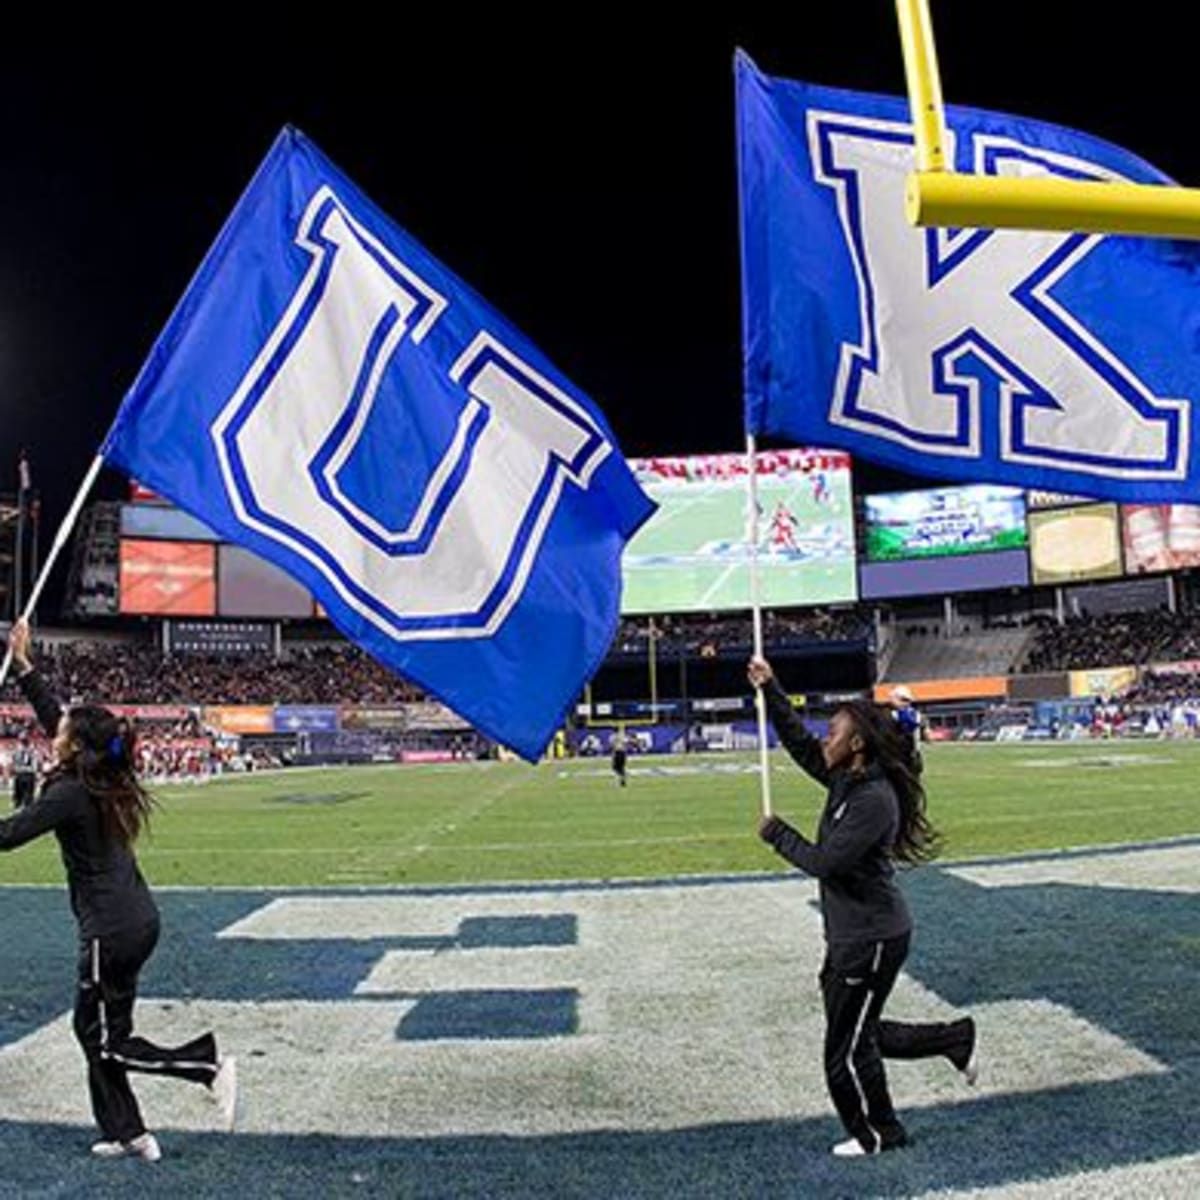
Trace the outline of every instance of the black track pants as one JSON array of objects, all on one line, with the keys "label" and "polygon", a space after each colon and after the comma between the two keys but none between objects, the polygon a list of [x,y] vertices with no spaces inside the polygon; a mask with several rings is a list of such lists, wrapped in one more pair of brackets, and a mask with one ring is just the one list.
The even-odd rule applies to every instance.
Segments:
[{"label": "black track pants", "polygon": [[81,942],[79,961],[79,979],[74,1015],[74,1031],[87,1059],[89,1091],[96,1121],[106,1140],[129,1141],[146,1131],[139,1109],[126,1075],[131,1070],[177,1077],[209,1085],[217,1072],[217,1049],[211,1032],[177,1048],[163,1048],[135,1035],[132,1027],[138,975],[156,945],[159,932],[157,922],[140,928]]},{"label": "black track pants", "polygon": [[830,943],[820,977],[827,1020],[824,1060],[827,1083],[832,1100],[847,1132],[871,1152],[904,1143],[905,1133],[892,1105],[883,1064],[883,1058],[916,1059],[950,1054],[962,1047],[962,1028],[952,1023],[912,1024],[881,1020],[882,1011],[909,950],[910,934],[881,941]]}]

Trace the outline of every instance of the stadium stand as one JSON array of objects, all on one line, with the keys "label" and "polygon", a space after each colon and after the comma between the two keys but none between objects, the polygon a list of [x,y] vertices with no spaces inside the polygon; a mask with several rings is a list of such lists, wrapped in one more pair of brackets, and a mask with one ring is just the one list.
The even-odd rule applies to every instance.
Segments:
[{"label": "stadium stand", "polygon": [[1061,625],[1047,625],[1042,628],[1020,668],[1024,672],[1083,669],[1109,664],[1133,665],[1200,658],[1200,619],[1189,613],[1160,611],[1085,614],[1069,618]]},{"label": "stadium stand", "polygon": [[1166,706],[1183,705],[1191,707],[1200,707],[1200,684],[1195,677],[1178,673],[1149,671],[1143,674],[1137,685],[1130,689],[1125,697],[1129,703],[1145,706]]},{"label": "stadium stand", "polygon": [[[704,656],[727,650],[745,649],[753,645],[753,626],[749,616],[741,612],[722,616],[717,614],[673,615],[622,620],[613,650],[627,654],[645,654],[652,632],[661,650],[677,652],[681,649]],[[870,615],[854,608],[783,612],[764,612],[764,639],[769,646],[781,647],[815,641],[856,641],[868,638],[872,629]]]},{"label": "stadium stand", "polygon": [[[160,648],[148,642],[97,642],[80,640],[42,644],[39,663],[55,692],[66,699],[98,699],[111,704],[274,704],[399,703],[422,698],[420,692],[352,646],[343,643],[287,647],[280,660],[244,655],[205,656],[189,655],[165,656]],[[19,697],[14,689],[9,689],[13,701]]]},{"label": "stadium stand", "polygon": [[918,632],[920,626],[913,629],[898,628],[893,636],[892,651],[882,674],[884,681],[1005,675],[1010,673],[1035,635],[1033,630],[1026,628],[1004,628],[962,634],[956,637],[932,636]]},{"label": "stadium stand", "polygon": [[[1111,685],[1119,692],[1118,730],[1143,734],[1181,727],[1175,710],[1200,711],[1200,688],[1186,673],[1190,659],[1200,660],[1200,618],[1162,610],[1123,611],[1122,606],[1152,594],[1124,584],[1063,590],[1063,623],[1028,596],[1024,610],[1014,603],[943,605],[941,597],[898,604],[768,612],[763,616],[766,649],[818,716],[848,694],[863,694],[873,684],[946,681],[943,698],[923,706],[935,737],[984,737],[1005,726],[1054,731],[1092,723],[1093,702],[1076,696],[1063,671],[1179,662],[1172,672],[1149,673]],[[354,646],[330,638],[327,627],[301,623],[288,629],[288,638],[212,652],[164,651],[170,640],[164,627],[99,626],[40,631],[39,659],[55,691],[66,700],[98,699],[116,705],[173,707],[172,714],[137,714],[151,774],[177,776],[206,771],[205,760],[236,754],[220,768],[239,769],[301,761],[372,761],[448,753],[452,758],[487,755],[487,740],[424,711],[422,692],[385,670]],[[741,744],[722,730],[752,723],[744,679],[754,629],[747,613],[627,617],[588,693],[595,708],[568,733],[568,740],[621,720],[663,725],[663,749],[697,742],[695,730],[704,729],[706,746]],[[28,719],[13,712],[20,694],[9,685],[0,700],[0,752],[32,728]],[[279,717],[246,717],[249,724],[225,726],[217,709],[242,705],[279,709]],[[336,706],[342,715],[308,726],[286,706]],[[1013,707],[996,706],[996,689],[970,690],[1004,675]],[[348,707],[378,706],[377,712],[343,721]]]}]

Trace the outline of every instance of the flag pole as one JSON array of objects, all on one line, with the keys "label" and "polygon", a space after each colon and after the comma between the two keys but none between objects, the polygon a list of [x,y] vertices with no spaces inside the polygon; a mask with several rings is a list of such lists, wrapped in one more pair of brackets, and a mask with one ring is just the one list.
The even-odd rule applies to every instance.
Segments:
[{"label": "flag pole", "polygon": [[[756,657],[764,658],[764,647],[758,553],[759,529],[756,440],[753,434],[748,433],[746,441],[746,460],[748,480],[748,497],[747,534],[749,545],[749,575],[753,633],[753,652]],[[762,814],[769,817],[772,813],[765,695],[762,688],[755,688],[755,698],[757,714]]]},{"label": "flag pole", "polygon": [[[40,573],[20,615],[24,619],[28,619],[34,610],[57,558],[72,532],[84,502],[104,462],[103,456],[98,454],[94,458],[74,499],[56,534]],[[0,668],[0,686],[2,686],[8,675],[12,659],[11,649],[6,649]]]},{"label": "flag pole", "polygon": [[25,575],[24,552],[27,492],[28,465],[23,449],[18,458],[17,508],[16,540],[14,551],[13,584],[13,618],[21,611]]},{"label": "flag pole", "polygon": [[29,506],[29,520],[31,535],[30,574],[33,578],[37,577],[39,569],[39,534],[40,512],[40,498],[37,493],[31,492]]}]

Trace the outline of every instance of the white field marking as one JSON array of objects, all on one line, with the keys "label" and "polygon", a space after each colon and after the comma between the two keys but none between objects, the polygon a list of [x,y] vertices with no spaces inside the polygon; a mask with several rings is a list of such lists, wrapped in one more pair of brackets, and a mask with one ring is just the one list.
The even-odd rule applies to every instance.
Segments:
[{"label": "white field marking", "polygon": [[706,590],[701,597],[697,605],[698,610],[704,610],[711,602],[713,597],[718,594],[732,575],[741,568],[749,568],[749,555],[744,561],[731,563],[725,567],[715,580]]},{"label": "white field marking", "polygon": [[[174,1042],[212,1026],[227,1051],[238,1055],[248,1132],[394,1137],[674,1129],[714,1123],[828,1118],[829,1110],[819,1053],[825,1019],[815,976],[824,945],[809,882],[791,879],[774,884],[417,896],[295,897],[276,900],[225,929],[222,935],[270,939],[321,938],[336,955],[335,940],[447,934],[467,917],[573,914],[579,939],[569,947],[385,952],[359,984],[359,993],[340,999],[260,1003],[151,997],[137,1005],[137,1030],[156,1041]],[[897,1103],[905,1109],[974,1102],[976,1098],[1108,1082],[1165,1070],[1154,1059],[1068,1010],[1046,1001],[1009,1001],[973,1007],[991,1064],[976,1089],[967,1089],[946,1061],[893,1064],[889,1076]],[[396,1028],[420,995],[511,985],[515,989],[577,989],[576,1034],[538,1039],[398,1041]],[[0,1121],[90,1123],[80,1057],[67,1013],[0,1052]],[[152,1128],[213,1129],[217,1120],[201,1089],[161,1078],[133,1078]],[[886,1010],[897,1019],[945,1019],[952,1008],[904,974]],[[811,1049],[780,1055],[780,1045]]]},{"label": "white field marking", "polygon": [[338,856],[343,857],[347,854],[346,849],[337,847],[301,848],[227,846],[217,842],[208,847],[180,845],[159,844],[155,845],[152,854],[143,853],[139,855],[139,862],[152,863],[155,858],[163,856],[198,856],[213,855],[235,857],[277,856],[318,857]]},{"label": "white field marking", "polygon": [[[732,772],[757,763],[757,758],[741,752],[695,751],[686,754],[667,752],[639,752],[635,756],[638,762],[653,764],[657,770],[667,773],[691,773],[706,769],[718,769]],[[568,776],[575,775],[583,776],[606,773],[598,769],[601,763],[607,764],[607,755],[596,754],[569,760],[558,760],[557,765],[560,775]],[[787,766],[792,761],[780,755],[780,765]],[[630,729],[637,728],[633,723],[626,723]]]},{"label": "white field marking", "polygon": [[[250,785],[259,780],[288,778],[326,774],[332,779],[344,779],[347,768],[363,772],[379,771],[430,774],[461,770],[487,771],[506,765],[496,760],[480,760],[469,759],[448,763],[402,763],[396,762],[370,763],[336,766],[295,766],[258,769],[252,772],[229,772],[200,778],[207,785]],[[162,795],[174,799],[185,799],[194,791],[195,783],[166,780],[162,783],[148,778],[156,795]]]},{"label": "white field marking", "polygon": [[1017,765],[1026,768],[1057,768],[1068,769],[1079,766],[1097,767],[1102,765],[1108,767],[1140,766],[1150,764],[1173,764],[1180,761],[1171,756],[1133,753],[1125,754],[1104,754],[1067,756],[1051,758],[1033,758],[1020,761]]},{"label": "white field marking", "polygon": [[1123,746],[1148,746],[1158,753],[1181,751],[1185,754],[1200,751],[1200,737],[1193,739],[1162,739],[1153,737],[1129,738],[1100,739],[1086,738],[1057,741],[1050,738],[1012,741],[960,740],[944,740],[927,743],[938,753],[946,751],[971,751],[996,748],[1008,753],[1017,751],[1087,755],[1092,753],[1103,754]]},{"label": "white field marking", "polygon": [[[526,774],[522,772],[497,781],[495,786],[457,806],[440,808],[436,817],[413,828],[406,830],[403,837],[387,844],[389,857],[414,858],[429,850],[429,839],[472,820],[517,787],[526,782]],[[371,848],[378,849],[381,843],[376,839]]]},{"label": "white field marking", "polygon": [[[372,861],[401,859],[410,860],[426,853],[465,853],[487,851],[534,850],[540,848],[578,848],[582,843],[578,839],[567,841],[453,843],[409,845],[406,838],[393,843],[376,840],[370,846],[351,851],[356,858]],[[320,848],[241,847],[216,844],[210,847],[160,845],[154,847],[154,856],[191,857],[218,855],[232,857],[281,856],[312,857],[345,856],[348,851],[330,847]],[[646,845],[723,843],[748,837],[745,831],[724,833],[675,835],[587,840],[587,847],[633,847]],[[1110,808],[1056,809],[1055,816],[1093,816],[1111,813],[1192,811],[1195,806],[1189,801],[1174,805],[1119,806]],[[1015,813],[1010,815],[972,816],[970,825],[1028,824],[1028,813]],[[1027,848],[1010,855],[1018,861],[1039,850]],[[1096,846],[1072,846],[1073,850],[1107,849],[1108,843]],[[30,886],[62,886],[29,884],[0,884],[0,888]],[[949,870],[953,863],[939,861],[938,866]],[[153,856],[143,855],[147,863],[153,863]],[[1190,834],[1179,836],[1182,840],[1196,837]],[[1124,848],[1119,842],[1114,848]],[[1128,849],[1137,850],[1134,843]]]},{"label": "white field marking", "polygon": [[668,845],[704,844],[747,841],[750,836],[744,829],[723,834],[670,835],[634,838],[579,839],[564,841],[457,843],[430,848],[437,851],[458,854],[467,853],[517,851],[529,852],[542,849],[578,849],[584,846],[590,849]]},{"label": "white field marking", "polygon": [[654,522],[656,532],[665,528],[669,523],[676,522],[680,518],[690,515],[698,507],[703,508],[709,506],[710,493],[705,489],[684,498],[668,507],[660,506],[659,513]]},{"label": "white field marking", "polygon": [[1200,1154],[1182,1156],[1020,1183],[1010,1182],[995,1187],[961,1190],[946,1190],[921,1193],[915,1200],[1063,1200],[1068,1197],[1088,1199],[1141,1197],[1156,1200],[1193,1200],[1200,1191]]},{"label": "white field marking", "polygon": [[[250,772],[228,772],[197,778],[211,785],[222,784],[251,783],[257,779],[285,777],[300,774],[310,775],[323,772],[333,774],[341,769],[324,765],[260,768]],[[153,784],[156,792],[163,792],[185,797],[195,785],[192,781],[167,778],[162,781],[149,776],[146,781]],[[388,766],[402,764],[363,764],[369,769],[373,767],[384,768]],[[403,764],[409,766],[416,766],[424,764]]]},{"label": "white field marking", "polygon": [[[702,495],[691,497],[677,506],[673,505],[669,510],[660,506],[653,523],[655,536],[662,532],[672,523],[678,523],[680,518],[691,515],[697,507],[706,507],[707,496]],[[637,561],[630,562],[626,568],[636,571],[649,570],[658,571],[676,560],[680,556],[665,554],[662,550],[657,551],[648,548],[643,552],[648,556],[668,559],[668,564],[660,563],[653,564]],[[650,617],[652,613],[632,614],[632,620],[639,615]]]},{"label": "white field marking", "polygon": [[[708,764],[692,766],[634,767],[628,769],[627,774],[651,779],[658,778],[691,777],[710,775],[757,775],[760,769],[756,763],[741,762],[725,764]],[[612,778],[611,767],[586,769],[559,770],[557,778],[574,779],[597,778]],[[786,764],[774,763],[770,766],[773,772],[784,773],[789,770]]]},{"label": "white field marking", "polygon": [[[542,848],[581,848],[631,847],[665,844],[699,844],[744,841],[752,836],[743,830],[722,834],[675,835],[655,837],[559,841],[420,844],[413,846],[374,841],[371,846],[349,851],[336,848],[255,848],[215,846],[211,848],[189,847],[162,847],[156,852],[173,857],[203,856],[254,857],[262,855],[308,857],[339,857],[345,859],[349,852],[356,858],[371,863],[401,859],[411,860],[424,854],[449,853],[457,854],[493,851],[535,851]],[[63,886],[6,884],[1,886]],[[153,859],[143,856],[143,862],[152,863]]]},{"label": "white field marking", "polygon": [[947,867],[948,873],[983,887],[1006,887],[1055,883],[1095,887],[1193,894],[1200,893],[1200,845],[1182,845],[1177,847],[1145,850],[1125,855],[1076,856],[1038,861],[973,866]]},{"label": "white field marking", "polygon": [[[1194,799],[1188,798],[1169,803],[1159,803],[1134,805],[1126,803],[1082,808],[1053,808],[1053,816],[1088,816],[1150,812],[1166,813],[1183,811],[1196,814],[1196,805]],[[1008,814],[973,815],[969,819],[969,825],[988,825],[1012,823],[1021,823],[1028,826],[1030,818],[1028,811],[1018,811]],[[1138,791],[1161,792],[1161,785],[1148,784],[1144,785],[1122,785],[1124,791]],[[1032,852],[1027,849],[1014,853],[1025,854]],[[1194,833],[1177,836],[1184,837],[1195,837]]]}]

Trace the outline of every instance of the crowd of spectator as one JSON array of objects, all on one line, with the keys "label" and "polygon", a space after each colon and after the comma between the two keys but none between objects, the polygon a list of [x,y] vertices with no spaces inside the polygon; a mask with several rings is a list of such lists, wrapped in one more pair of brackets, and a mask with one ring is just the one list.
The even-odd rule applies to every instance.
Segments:
[{"label": "crowd of spectator", "polygon": [[[1046,613],[1034,613],[1019,617],[994,617],[983,614],[972,619],[956,618],[953,624],[954,636],[961,636],[1005,630],[1032,629],[1042,629],[1056,624],[1056,618]],[[903,633],[908,637],[943,638],[947,636],[945,622],[927,620],[921,623],[906,621],[903,625]]]},{"label": "crowd of spectator", "polygon": [[1178,706],[1200,710],[1200,676],[1178,672],[1162,672],[1146,671],[1140,677],[1137,684],[1125,693],[1125,699],[1134,704],[1172,710]]},{"label": "crowd of spectator", "polygon": [[1042,626],[1021,668],[1026,673],[1110,666],[1141,665],[1157,661],[1163,662],[1200,659],[1200,620],[1195,615],[1158,610],[1074,616],[1061,625],[1051,624]]},{"label": "crowd of spectator", "polygon": [[[291,648],[278,661],[269,655],[208,656],[189,654],[165,656],[160,648],[148,643],[87,642],[83,640],[40,649],[38,662],[54,693],[67,702],[86,700],[109,704],[335,704],[339,703],[394,704],[420,699],[421,693],[352,645],[346,644]],[[13,701],[21,699],[15,687],[8,687],[5,696]]]},{"label": "crowd of spectator", "polygon": [[[646,654],[650,637],[655,639],[659,653],[677,653],[682,651],[702,657],[714,657],[722,651],[747,651],[753,644],[753,620],[746,612],[725,615],[711,614],[675,615],[628,619],[622,620],[613,649],[622,654]],[[766,610],[763,615],[764,642],[768,650],[815,641],[859,641],[867,639],[871,630],[871,618],[854,609],[816,609],[808,611],[783,613]]]},{"label": "crowd of spectator", "polygon": [[[39,664],[53,691],[64,700],[139,705],[405,703],[423,698],[421,692],[348,643],[285,646],[279,659],[267,654],[210,655],[166,654],[154,643],[79,640],[39,648]],[[1020,669],[1026,673],[1200,659],[1200,617],[1161,610],[1074,616],[1061,625],[1046,617],[1028,618],[1037,628],[1036,638]],[[623,619],[612,649],[618,654],[644,655],[652,637],[659,653],[714,657],[723,652],[747,652],[753,643],[753,626],[748,613],[675,615]],[[764,639],[768,650],[817,641],[862,641],[871,638],[870,618],[858,609],[843,608],[764,613]],[[0,714],[0,738],[17,736],[19,723]],[[19,691],[10,683],[0,700],[19,701]],[[921,629],[908,625],[905,632],[911,636]]]}]

